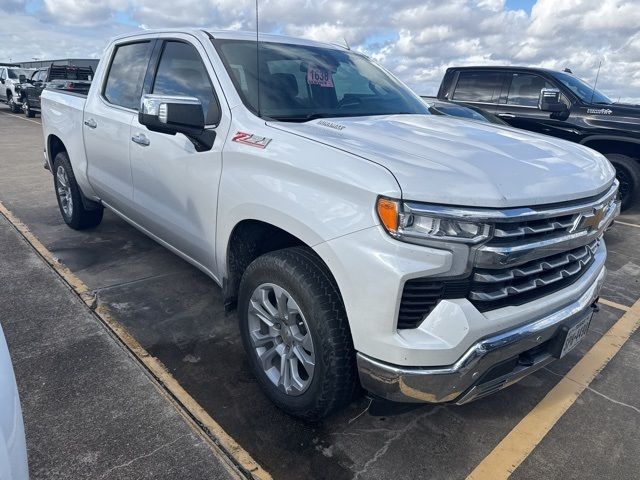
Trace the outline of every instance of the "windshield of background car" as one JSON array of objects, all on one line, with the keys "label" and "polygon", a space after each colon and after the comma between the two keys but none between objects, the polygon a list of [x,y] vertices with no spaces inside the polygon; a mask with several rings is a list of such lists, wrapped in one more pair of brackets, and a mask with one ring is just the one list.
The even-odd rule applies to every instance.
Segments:
[{"label": "windshield of background car", "polygon": [[[259,53],[253,40],[214,40],[214,44],[246,107],[261,116],[284,121],[306,121],[313,118],[405,114],[428,114],[427,106],[397,80],[362,55],[350,51],[312,46],[266,42],[260,42]],[[257,58],[261,69],[257,72]],[[258,96],[258,77],[260,86]]]},{"label": "windshield of background car", "polygon": [[613,102],[609,98],[580,79],[569,74],[558,72],[553,72],[552,74],[557,80],[563,84],[585,103],[591,103],[612,104]]},{"label": "windshield of background car", "polygon": [[25,75],[25,77],[29,78],[29,77],[32,72],[32,70],[15,69],[8,69],[8,77],[11,79],[19,79],[20,74],[21,75]]}]

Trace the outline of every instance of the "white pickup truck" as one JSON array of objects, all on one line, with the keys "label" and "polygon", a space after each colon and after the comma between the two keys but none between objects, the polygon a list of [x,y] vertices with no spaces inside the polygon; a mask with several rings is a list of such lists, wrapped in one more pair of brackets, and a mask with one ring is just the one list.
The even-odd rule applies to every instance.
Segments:
[{"label": "white pickup truck", "polygon": [[239,329],[253,373],[268,396],[285,411],[309,421],[322,418],[349,402],[359,383],[375,397],[400,402],[465,403],[497,391],[569,352],[585,335],[606,272],[603,233],[619,211],[614,168],[601,154],[573,143],[500,126],[432,115],[418,96],[369,58],[339,46],[264,34],[257,45],[252,34],[195,30],[147,31],[115,39],[107,47],[87,96],[46,89],[41,98],[46,166],[51,170],[62,217],[72,229],[97,227],[106,207],[206,273],[221,286],[226,305],[238,308]]}]

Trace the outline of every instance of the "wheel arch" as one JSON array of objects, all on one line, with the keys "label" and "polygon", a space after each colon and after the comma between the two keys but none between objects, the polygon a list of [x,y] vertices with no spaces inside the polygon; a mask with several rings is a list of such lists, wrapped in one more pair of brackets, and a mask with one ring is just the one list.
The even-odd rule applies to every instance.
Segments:
[{"label": "wheel arch", "polygon": [[282,228],[271,223],[255,219],[243,219],[234,226],[229,237],[226,247],[224,275],[222,285],[225,308],[230,311],[236,307],[238,292],[241,278],[247,267],[260,256],[273,251],[296,246],[303,247],[316,257],[322,264],[340,292],[336,281],[327,264],[308,243]]},{"label": "wheel arch", "polygon": [[594,136],[587,137],[580,142],[583,145],[593,149],[603,154],[610,154],[614,153],[626,155],[640,161],[640,139],[636,139],[609,135],[596,135]]},{"label": "wheel arch", "polygon": [[53,172],[53,163],[56,156],[61,152],[68,152],[67,148],[62,140],[58,136],[54,134],[50,134],[47,138],[46,149],[47,147],[47,154],[46,158],[50,168],[50,171]]}]

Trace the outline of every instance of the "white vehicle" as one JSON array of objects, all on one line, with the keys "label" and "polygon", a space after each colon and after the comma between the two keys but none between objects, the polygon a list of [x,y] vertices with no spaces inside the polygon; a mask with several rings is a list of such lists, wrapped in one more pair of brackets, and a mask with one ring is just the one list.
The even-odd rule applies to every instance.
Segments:
[{"label": "white vehicle", "polygon": [[26,69],[15,67],[0,66],[0,102],[6,103],[12,112],[16,113],[21,112],[20,94],[16,90],[16,86],[20,84],[20,76],[23,75],[27,78],[29,78],[34,69]]},{"label": "white vehicle", "polygon": [[11,361],[2,328],[0,328],[0,480],[28,480],[28,473],[27,454],[24,429],[19,397]]},{"label": "white vehicle", "polygon": [[396,78],[361,54],[337,46],[264,34],[258,47],[251,33],[173,30],[140,33],[115,39],[106,49],[87,97],[45,89],[42,105],[46,166],[51,170],[62,216],[73,229],[98,226],[105,206],[209,275],[221,286],[228,306],[237,305],[241,334],[254,374],[269,397],[288,413],[309,420],[321,418],[349,402],[358,379],[373,395],[400,402],[468,402],[512,383],[566,353],[584,337],[605,273],[606,250],[602,235],[619,210],[615,172],[604,156],[576,144],[509,128],[431,115],[422,101]]}]

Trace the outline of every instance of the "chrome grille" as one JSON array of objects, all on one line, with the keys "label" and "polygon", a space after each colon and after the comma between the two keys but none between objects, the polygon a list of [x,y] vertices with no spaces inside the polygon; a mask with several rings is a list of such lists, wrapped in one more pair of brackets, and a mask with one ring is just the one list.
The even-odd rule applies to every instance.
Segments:
[{"label": "chrome grille", "polygon": [[568,285],[579,278],[582,273],[591,265],[600,240],[595,240],[587,245],[576,248],[569,251],[529,262],[518,266],[504,269],[475,269],[472,278],[469,290],[468,297],[476,306],[479,310],[484,311],[502,306],[521,304]]},{"label": "chrome grille", "polygon": [[[423,277],[406,282],[400,304],[397,328],[416,328],[439,302],[446,298],[455,299],[466,298],[482,312],[509,306],[521,305],[562,289],[576,281],[588,270],[595,260],[601,237],[618,213],[620,204],[617,200],[617,181],[610,189],[599,196],[577,201],[534,208],[527,207],[498,210],[475,208],[457,208],[454,217],[492,224],[492,237],[487,241],[471,248],[469,266],[465,274],[457,277]],[[429,213],[443,215],[438,206],[429,206]]]},{"label": "chrome grille", "polygon": [[529,241],[535,238],[546,237],[551,235],[564,234],[568,233],[575,223],[578,215],[565,215],[556,217],[537,220],[513,223],[505,222],[495,224],[492,243],[508,242],[525,239]]}]

